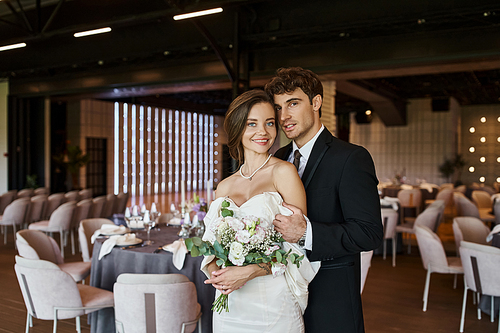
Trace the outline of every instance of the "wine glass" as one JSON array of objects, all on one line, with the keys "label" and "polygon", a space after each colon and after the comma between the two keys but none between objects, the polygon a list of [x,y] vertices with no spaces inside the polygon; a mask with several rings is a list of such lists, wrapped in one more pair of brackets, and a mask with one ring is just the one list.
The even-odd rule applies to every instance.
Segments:
[{"label": "wine glass", "polygon": [[154,241],[151,241],[150,238],[150,230],[155,226],[156,222],[155,220],[149,218],[149,211],[146,211],[143,220],[143,225],[147,232],[147,239],[144,243],[145,245],[149,245],[154,244]]}]

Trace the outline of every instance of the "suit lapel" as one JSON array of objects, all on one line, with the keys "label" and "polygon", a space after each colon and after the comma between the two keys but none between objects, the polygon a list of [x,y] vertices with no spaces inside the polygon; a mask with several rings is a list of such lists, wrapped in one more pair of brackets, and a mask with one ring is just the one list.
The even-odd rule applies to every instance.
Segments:
[{"label": "suit lapel", "polygon": [[316,170],[329,147],[329,143],[331,142],[333,137],[329,131],[325,128],[316,141],[310,156],[309,157],[306,167],[302,176],[302,181],[306,190]]},{"label": "suit lapel", "polygon": [[291,153],[292,151],[292,142],[290,142],[290,143],[283,147],[278,150],[274,155],[276,157],[286,161]]}]

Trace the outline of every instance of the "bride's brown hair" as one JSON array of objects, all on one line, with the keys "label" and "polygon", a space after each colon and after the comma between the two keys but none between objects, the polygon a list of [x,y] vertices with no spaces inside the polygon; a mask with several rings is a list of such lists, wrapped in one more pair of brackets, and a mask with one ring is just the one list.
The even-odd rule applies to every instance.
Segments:
[{"label": "bride's brown hair", "polygon": [[[264,91],[259,89],[256,89],[245,92],[233,100],[229,107],[224,120],[224,128],[228,137],[228,146],[229,152],[232,158],[238,161],[239,165],[244,164],[244,153],[242,139],[246,126],[248,115],[253,106],[260,103],[269,103],[274,108],[272,101]],[[276,117],[276,111],[275,113],[275,119]]]}]

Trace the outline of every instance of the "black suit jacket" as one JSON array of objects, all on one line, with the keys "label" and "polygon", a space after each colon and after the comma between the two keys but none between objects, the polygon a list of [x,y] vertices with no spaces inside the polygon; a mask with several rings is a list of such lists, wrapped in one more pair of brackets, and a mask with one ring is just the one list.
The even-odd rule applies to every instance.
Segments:
[{"label": "black suit jacket", "polygon": [[[322,262],[322,267],[309,287],[309,304],[304,316],[307,332],[364,332],[360,293],[360,252],[378,248],[383,238],[383,229],[381,221],[380,204],[377,188],[378,183],[372,158],[366,149],[337,139],[325,128],[315,143],[302,177],[307,197],[307,215],[312,224],[313,240],[312,250],[308,255],[309,260]],[[276,152],[275,156],[286,160],[292,151],[292,142]]]}]

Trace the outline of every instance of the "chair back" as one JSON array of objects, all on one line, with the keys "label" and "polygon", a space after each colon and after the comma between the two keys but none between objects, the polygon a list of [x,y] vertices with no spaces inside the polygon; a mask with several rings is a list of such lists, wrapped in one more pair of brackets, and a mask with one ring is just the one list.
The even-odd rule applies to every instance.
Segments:
[{"label": "chair back", "polygon": [[456,192],[463,193],[464,195],[467,190],[467,186],[465,185],[459,185],[461,186],[457,186],[454,190]]},{"label": "chair back", "polygon": [[37,259],[49,261],[55,264],[60,264],[64,263],[64,259],[62,258],[60,250],[55,240],[41,231],[25,229],[17,232],[16,243],[19,255],[25,258],[32,259]]},{"label": "chair back", "polygon": [[116,195],[112,194],[108,194],[106,197],[106,199],[102,209],[101,216],[101,217],[105,218],[110,217],[113,215],[115,202],[116,198]]},{"label": "chair back", "polygon": [[30,223],[39,221],[42,219],[42,215],[45,207],[47,203],[48,196],[44,194],[39,194],[41,195],[36,195],[30,198],[31,202],[30,213],[28,218],[28,222]]},{"label": "chair back", "polygon": [[[76,283],[70,275],[60,270],[58,266],[49,261],[28,259],[16,256],[15,270],[22,293],[24,301],[29,313],[35,318],[49,320],[54,319],[54,307],[82,307],[82,300]],[[58,312],[58,319],[64,319],[73,318],[84,314],[84,310],[69,310]]]},{"label": "chair back", "polygon": [[361,285],[360,294],[363,291],[369,269],[371,265],[371,261],[373,254],[373,250],[369,251],[364,251],[360,253],[361,257]]},{"label": "chair back", "polygon": [[429,228],[425,226],[421,225],[416,225],[415,228],[418,246],[419,248],[423,265],[427,271],[429,264],[432,264],[434,270],[435,267],[444,267],[448,266],[448,262],[446,256],[446,254],[441,241],[439,237]]},{"label": "chair back", "polygon": [[476,190],[472,191],[472,199],[475,204],[478,208],[491,208],[492,204],[491,196],[488,192],[481,190]]},{"label": "chair back", "polygon": [[64,200],[65,202],[74,201],[78,202],[80,200],[79,197],[79,191],[75,190],[71,191],[70,191],[64,194],[65,199]]},{"label": "chair back", "polygon": [[452,183],[444,183],[440,185],[440,186],[441,191],[443,189],[452,189],[453,191],[454,187],[454,184]]},{"label": "chair back", "polygon": [[59,227],[65,230],[69,230],[72,220],[73,216],[76,206],[76,202],[72,201],[63,204],[56,209],[52,214],[49,220],[49,227]]},{"label": "chair back", "polygon": [[7,206],[13,202],[17,195],[17,190],[13,190],[5,193],[0,197],[0,215],[3,215],[4,211]]},{"label": "chair back", "polygon": [[408,189],[404,190],[400,190],[397,195],[398,198],[402,207],[414,207],[419,208],[421,204],[421,193],[420,189]]},{"label": "chair back", "polygon": [[446,208],[445,201],[443,200],[435,200],[434,202],[427,207],[424,211],[424,212],[428,210],[437,210],[438,212],[438,216],[436,222],[433,229],[432,230],[436,233],[444,217],[444,213]]},{"label": "chair back", "polygon": [[12,224],[20,225],[25,222],[26,218],[31,202],[29,196],[24,198],[16,199],[6,207],[2,216],[2,222],[8,222]]},{"label": "chair back", "polygon": [[91,261],[93,249],[93,245],[91,242],[91,238],[96,230],[100,229],[103,224],[114,224],[110,220],[102,218],[91,218],[89,219],[85,219],[80,222],[79,231],[78,229],[79,234],[79,238],[80,246],[82,251],[82,255],[83,261],[87,262]]},{"label": "chair back", "polygon": [[90,216],[92,218],[100,218],[103,210],[103,207],[106,201],[106,196],[99,196],[95,198],[93,198],[93,203]]},{"label": "chair back", "polygon": [[53,212],[61,205],[65,197],[64,198],[64,193],[56,193],[49,195],[47,203],[45,210],[43,214],[43,219],[48,220]]},{"label": "chair back", "polygon": [[197,301],[197,295],[195,285],[186,276],[178,274],[121,274],[114,285],[115,315],[117,332],[181,332],[182,323],[195,322],[185,328],[185,332],[194,332],[196,325],[196,321],[200,314],[200,306]]},{"label": "chair back", "polygon": [[479,212],[477,206],[464,196],[459,195],[455,195],[454,198],[458,216],[470,216],[478,218],[480,217]]},{"label": "chair back", "polygon": [[45,195],[49,195],[49,192],[47,188],[43,187],[40,187],[34,190],[34,194],[35,196],[45,194]]},{"label": "chair back", "polygon": [[[462,235],[462,240],[479,244],[488,245],[486,239],[490,231],[483,221],[477,218],[473,217],[455,217],[453,220],[453,230],[457,232]],[[456,245],[460,245],[459,243]]]},{"label": "chair back", "polygon": [[[442,215],[441,210],[440,208],[434,207],[428,207],[428,208],[418,215],[415,221],[414,226],[414,227],[419,226],[424,226],[428,228],[433,231],[435,231],[439,221]],[[439,202],[443,203],[442,201]]]},{"label": "chair back", "polygon": [[463,241],[460,243],[460,255],[464,272],[464,277],[468,288],[485,295],[494,296],[500,296],[500,279],[498,278],[500,275],[500,249],[492,246],[484,245]]},{"label": "chair back", "polygon": [[92,189],[83,189],[79,191],[80,200],[89,199],[93,198],[92,197]]},{"label": "chair back", "polygon": [[115,206],[114,213],[119,214],[124,214],[127,204],[129,197],[129,193],[126,193],[120,192],[117,196],[115,203]]},{"label": "chair back", "polygon": [[396,226],[399,218],[399,214],[394,209],[388,208],[382,208],[381,210],[381,214],[384,230],[384,239],[391,239],[393,238],[396,231]]},{"label": "chair back", "polygon": [[498,225],[500,224],[500,198],[499,198],[495,200],[493,207],[495,218],[495,224]]},{"label": "chair back", "polygon": [[28,197],[29,198],[33,196],[34,194],[34,189],[32,188],[21,189],[17,194],[17,198],[24,198]]},{"label": "chair back", "polygon": [[71,229],[76,229],[79,225],[80,221],[84,220],[84,219],[88,218],[92,205],[93,204],[92,199],[85,199],[77,203],[71,224]]},{"label": "chair back", "polygon": [[445,207],[449,207],[453,205],[453,194],[454,192],[452,188],[444,188],[440,190],[436,196],[436,200],[443,200],[445,205]]}]

